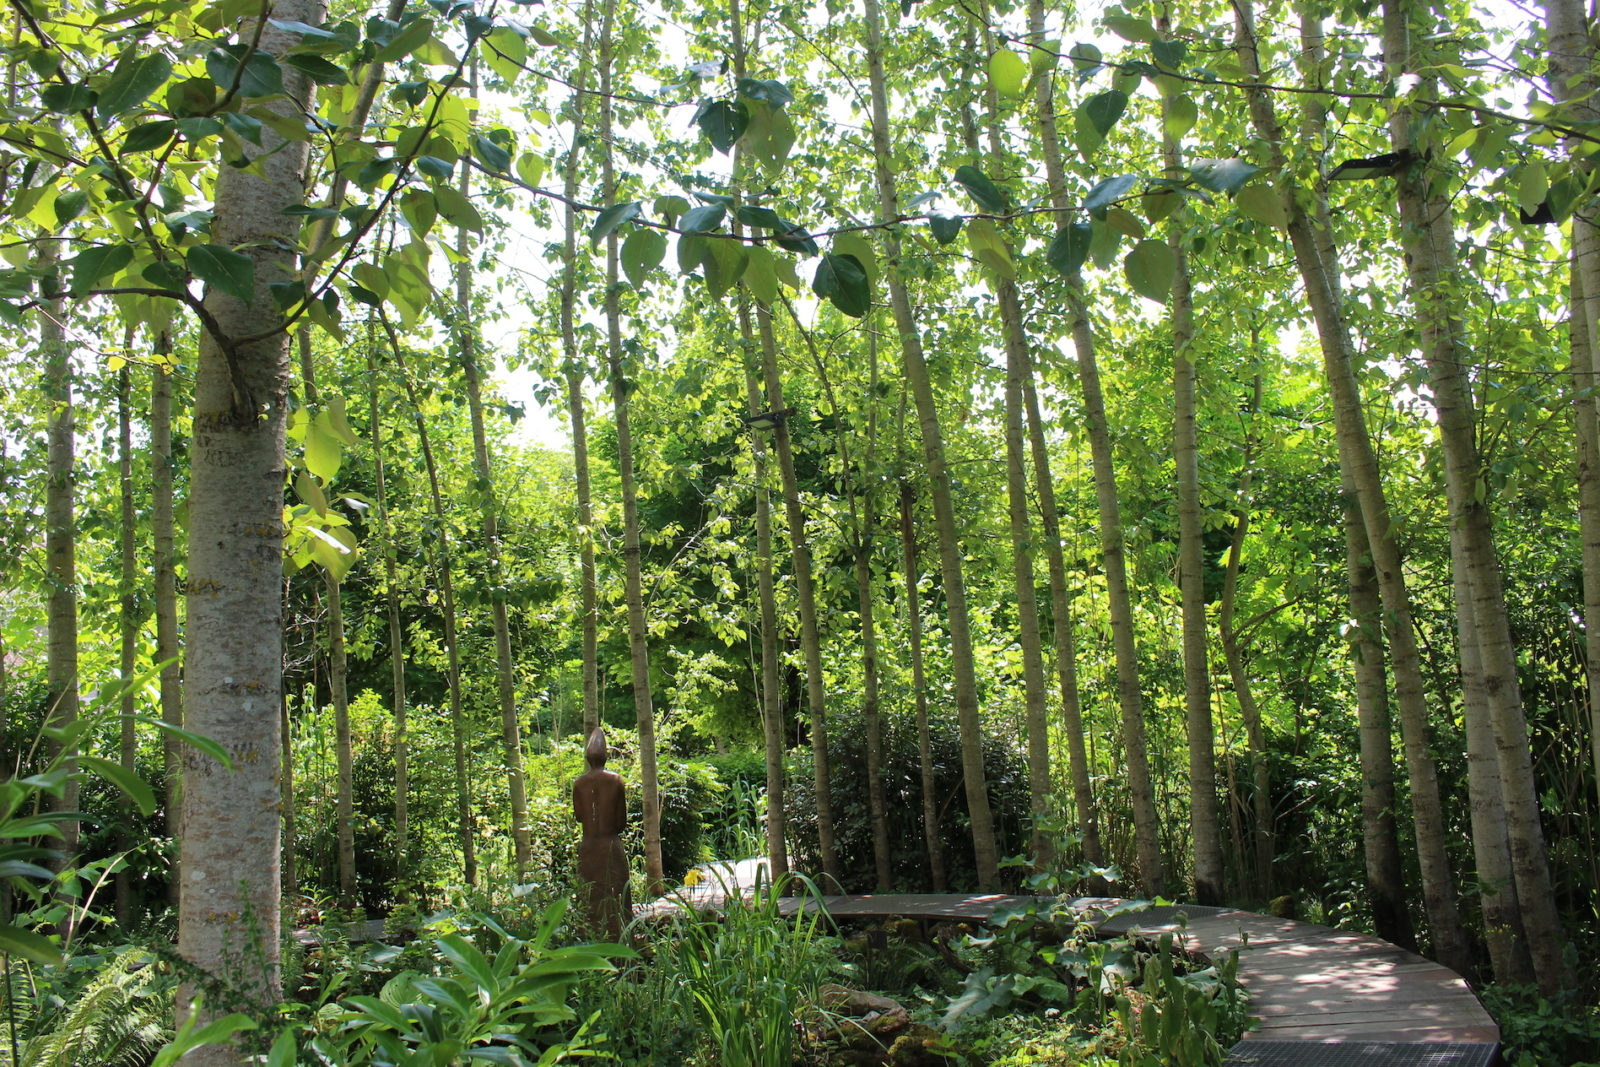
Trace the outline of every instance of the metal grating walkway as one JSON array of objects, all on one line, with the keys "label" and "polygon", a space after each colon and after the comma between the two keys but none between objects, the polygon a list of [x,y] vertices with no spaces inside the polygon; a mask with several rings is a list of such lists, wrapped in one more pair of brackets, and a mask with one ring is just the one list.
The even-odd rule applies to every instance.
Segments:
[{"label": "metal grating walkway", "polygon": [[1235,1047],[1226,1060],[1224,1067],[1493,1067],[1496,1061],[1497,1045],[1483,1043],[1435,1043],[1347,1042],[1318,1043],[1303,1041],[1248,1040]]}]

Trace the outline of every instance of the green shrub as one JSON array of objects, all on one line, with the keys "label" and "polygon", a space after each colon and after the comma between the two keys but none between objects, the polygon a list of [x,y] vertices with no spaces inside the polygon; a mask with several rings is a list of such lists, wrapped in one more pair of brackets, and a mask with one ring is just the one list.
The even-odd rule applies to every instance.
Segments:
[{"label": "green shrub", "polygon": [[1600,1006],[1585,1002],[1577,991],[1569,991],[1554,998],[1543,997],[1534,986],[1493,984],[1481,991],[1482,1002],[1501,1028],[1502,1056],[1508,1067],[1596,1067],[1600,1062]]}]

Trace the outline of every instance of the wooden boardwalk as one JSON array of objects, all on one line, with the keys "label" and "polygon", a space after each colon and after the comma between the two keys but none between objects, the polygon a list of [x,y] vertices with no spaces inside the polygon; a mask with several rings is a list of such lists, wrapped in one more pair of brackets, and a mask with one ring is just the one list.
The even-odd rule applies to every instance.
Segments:
[{"label": "wooden boardwalk", "polygon": [[[1240,981],[1251,995],[1251,1011],[1261,1022],[1229,1056],[1233,1067],[1490,1067],[1497,1059],[1499,1029],[1460,977],[1448,969],[1375,937],[1237,910],[1197,906],[1171,906],[1111,915],[1095,923],[1104,933],[1174,934],[1187,949],[1214,956],[1238,949]],[[862,895],[821,897],[820,905],[837,919],[902,917],[957,921],[985,921],[998,910],[1025,907],[1030,898],[996,895]],[[684,906],[715,909],[753,884],[760,861],[745,861],[707,877],[676,900],[665,898],[641,910],[646,914],[667,914]],[[1092,921],[1124,902],[1111,898],[1084,898],[1071,902]],[[818,906],[817,898],[786,898],[781,906],[786,915]]]}]

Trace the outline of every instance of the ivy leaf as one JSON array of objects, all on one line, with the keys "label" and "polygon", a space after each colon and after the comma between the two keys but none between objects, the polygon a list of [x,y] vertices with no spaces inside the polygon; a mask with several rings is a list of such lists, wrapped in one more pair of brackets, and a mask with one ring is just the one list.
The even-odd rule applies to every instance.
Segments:
[{"label": "ivy leaf", "polygon": [[707,204],[690,209],[682,214],[678,222],[678,227],[685,235],[713,231],[721,225],[726,214],[726,208],[720,204]]},{"label": "ivy leaf", "polygon": [[1224,159],[1198,159],[1189,166],[1191,179],[1203,188],[1213,192],[1232,195],[1262,169],[1235,157]]},{"label": "ivy leaf", "polygon": [[631,284],[637,288],[642,287],[648,274],[663,262],[668,243],[666,237],[658,231],[649,229],[637,229],[623,242],[620,254],[622,267]]},{"label": "ivy leaf", "polygon": [[1009,49],[1001,48],[994,53],[989,60],[988,69],[990,83],[1000,96],[1014,98],[1022,96],[1028,75],[1028,65],[1014,52]]},{"label": "ivy leaf", "polygon": [[961,231],[964,220],[960,215],[927,215],[931,233],[940,245],[948,245],[958,237]]},{"label": "ivy leaf", "polygon": [[1084,199],[1083,207],[1095,219],[1104,219],[1110,206],[1130,191],[1139,180],[1136,175],[1121,175],[1102,180],[1093,187]]},{"label": "ivy leaf", "polygon": [[1134,290],[1142,296],[1163,304],[1168,301],[1176,270],[1176,256],[1167,243],[1156,240],[1146,240],[1140,242],[1124,260],[1125,273]]},{"label": "ivy leaf", "polygon": [[870,306],[870,287],[865,270],[853,256],[828,253],[823,256],[813,280],[812,290],[815,295],[828,300],[844,314],[857,318],[863,317]]},{"label": "ivy leaf", "polygon": [[110,79],[101,90],[95,105],[98,117],[105,120],[130,112],[141,104],[157,89],[166,83],[172,72],[172,63],[159,52],[141,54],[131,47],[123,52],[112,72]]},{"label": "ivy leaf", "polygon": [[125,242],[120,244],[95,246],[80,253],[71,260],[72,272],[71,292],[81,295],[92,290],[96,283],[127,266],[133,259],[133,247]]},{"label": "ivy leaf", "polygon": [[1088,223],[1070,223],[1058,231],[1045,252],[1049,264],[1070,278],[1076,276],[1080,271],[1089,254],[1094,228]]},{"label": "ivy leaf", "polygon": [[189,250],[187,257],[189,271],[204,282],[248,304],[252,302],[254,295],[254,263],[249,257],[225,247],[216,245],[201,245]]},{"label": "ivy leaf", "polygon": [[728,153],[749,125],[749,111],[743,104],[718,99],[702,108],[695,121],[716,150],[723,153]]},{"label": "ivy leaf", "polygon": [[1005,193],[981,171],[971,165],[963,165],[955,171],[954,180],[964,188],[985,212],[993,214],[1006,214],[1010,208]]}]

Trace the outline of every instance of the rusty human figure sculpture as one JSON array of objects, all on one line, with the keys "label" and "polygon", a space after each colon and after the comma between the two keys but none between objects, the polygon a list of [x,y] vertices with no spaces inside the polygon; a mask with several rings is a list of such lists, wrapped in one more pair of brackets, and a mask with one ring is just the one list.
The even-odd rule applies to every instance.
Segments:
[{"label": "rusty human figure sculpture", "polygon": [[604,732],[597,727],[589,736],[585,751],[589,770],[575,780],[573,788],[574,814],[582,828],[578,862],[581,901],[589,935],[619,941],[624,922],[632,915],[627,861],[620,838],[626,823],[626,803],[624,783],[617,773],[605,769],[607,747]]}]

